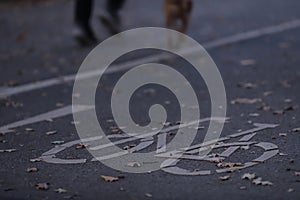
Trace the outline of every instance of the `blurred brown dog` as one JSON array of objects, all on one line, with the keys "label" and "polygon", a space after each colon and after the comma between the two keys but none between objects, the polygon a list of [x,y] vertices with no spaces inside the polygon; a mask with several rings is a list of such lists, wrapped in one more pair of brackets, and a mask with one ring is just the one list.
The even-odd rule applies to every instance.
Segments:
[{"label": "blurred brown dog", "polygon": [[[193,4],[191,0],[165,0],[164,3],[164,11],[166,19],[166,27],[169,28],[174,28],[179,31],[183,33],[185,33],[187,29],[190,15],[192,10]],[[178,24],[179,22],[179,26],[178,28]]]}]

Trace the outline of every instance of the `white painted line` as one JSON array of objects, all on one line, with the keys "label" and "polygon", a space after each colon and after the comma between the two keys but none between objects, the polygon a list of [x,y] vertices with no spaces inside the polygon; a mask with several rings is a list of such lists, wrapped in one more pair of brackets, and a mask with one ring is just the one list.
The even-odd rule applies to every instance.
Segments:
[{"label": "white painted line", "polygon": [[[226,37],[209,42],[204,43],[203,46],[206,49],[211,49],[223,46],[253,39],[268,35],[270,35],[293,29],[300,27],[300,19],[295,19],[295,20],[279,24],[280,25],[271,26],[259,29],[236,34],[232,36]],[[35,90],[49,87],[61,84],[75,80],[76,75],[74,74],[53,78],[31,83],[26,84],[14,87],[4,87],[0,88],[0,98],[4,98],[9,96],[31,91]],[[152,62],[156,62],[163,59],[167,58],[166,54],[157,54],[159,55],[150,56],[120,64],[111,67],[104,73],[109,74],[119,72],[133,67],[134,66],[146,63]],[[78,79],[85,79],[93,77],[99,74],[99,70],[95,70],[81,75]],[[189,52],[193,52],[193,48],[186,51]]]},{"label": "white painted line", "polygon": [[93,108],[93,106],[89,106],[79,105],[73,106],[73,110],[71,105],[65,107],[50,111],[39,115],[15,122],[0,127],[0,132],[5,133],[11,132],[11,130],[10,129],[18,127],[35,123],[47,120],[61,117],[72,114],[73,113],[79,112],[91,109]]},{"label": "white painted line", "polygon": [[[196,124],[197,126],[200,122],[201,123],[209,121],[215,121],[226,120],[230,118],[210,117],[212,118],[204,118],[199,120],[191,121],[193,122],[182,123],[182,124],[169,127],[165,128],[158,132],[156,131],[143,134],[139,134],[134,137],[132,137],[114,142],[99,145],[94,147],[91,147],[88,149],[93,150],[98,150],[110,147],[116,145],[123,144],[123,143],[135,141],[135,140],[144,138],[151,137],[158,134],[159,133],[167,132],[179,129],[180,128],[188,127]],[[131,135],[133,134],[128,134]]]}]

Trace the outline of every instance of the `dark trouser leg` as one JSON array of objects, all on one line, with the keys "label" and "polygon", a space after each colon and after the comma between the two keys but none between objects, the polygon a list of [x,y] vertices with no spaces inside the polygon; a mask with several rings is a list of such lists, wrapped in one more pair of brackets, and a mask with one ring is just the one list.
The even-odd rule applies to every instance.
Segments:
[{"label": "dark trouser leg", "polygon": [[118,18],[118,11],[122,8],[125,1],[126,0],[107,0],[106,3],[107,8],[106,8],[110,15],[115,18]]},{"label": "dark trouser leg", "polygon": [[82,44],[87,44],[97,40],[94,34],[90,24],[90,20],[92,12],[93,6],[93,0],[76,0],[75,3],[75,14],[74,12],[76,27],[77,27],[77,31],[75,31],[74,37]]},{"label": "dark trouser leg", "polygon": [[92,13],[93,0],[76,0],[75,5],[75,22],[79,24],[86,25],[84,26],[89,26],[90,22],[91,13]]}]

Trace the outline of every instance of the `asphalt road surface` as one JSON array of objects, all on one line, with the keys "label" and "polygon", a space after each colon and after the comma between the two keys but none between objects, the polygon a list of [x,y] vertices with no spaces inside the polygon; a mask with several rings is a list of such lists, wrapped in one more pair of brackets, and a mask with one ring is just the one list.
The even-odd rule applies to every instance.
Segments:
[{"label": "asphalt road surface", "polygon": [[[98,161],[94,161],[87,149],[93,146],[93,141],[80,141],[75,128],[75,123],[84,123],[73,120],[71,107],[73,98],[78,94],[72,94],[74,77],[82,62],[93,47],[80,48],[71,36],[73,1],[60,1],[37,3],[0,1],[0,136],[0,199],[157,199],[300,199],[300,117],[299,112],[300,92],[300,13],[300,2],[296,0],[279,1],[253,0],[205,1],[196,1],[187,34],[204,46],[218,67],[224,81],[227,97],[227,118],[221,137],[227,137],[220,146],[208,160],[196,160],[192,153],[184,159],[179,159],[175,166],[140,174],[120,172],[105,165]],[[119,58],[111,71],[105,74],[96,95],[96,109],[99,122],[112,141],[122,141],[122,131],[116,129],[110,106],[110,98],[114,85],[129,69],[124,63],[142,62],[145,57],[160,53],[153,50],[145,50],[140,52],[133,52]],[[168,141],[176,132],[180,116],[179,103],[171,92],[163,87],[153,84],[139,88],[131,99],[130,106],[132,117],[137,124],[146,125],[149,121],[148,110],[152,104],[162,104],[167,111],[166,137]],[[147,26],[164,27],[162,1],[128,0],[121,13],[124,30]],[[170,60],[158,60],[158,62],[171,65],[190,80],[197,95],[202,119],[210,117],[211,104],[209,94],[201,77],[197,76],[187,62],[178,57]],[[109,35],[96,19],[103,6],[103,1],[97,1],[94,10],[93,23],[95,31],[100,39],[104,41]],[[201,142],[210,122],[202,120],[194,144]],[[137,150],[143,152],[154,151],[159,138],[154,136],[147,147]],[[134,148],[144,141],[120,142],[119,148]],[[85,112],[90,108],[78,107],[76,111]],[[148,163],[131,163],[134,168]],[[109,176],[108,180],[104,180],[102,176]],[[110,177],[118,178],[112,182]],[[217,159],[224,157],[224,162]]]}]

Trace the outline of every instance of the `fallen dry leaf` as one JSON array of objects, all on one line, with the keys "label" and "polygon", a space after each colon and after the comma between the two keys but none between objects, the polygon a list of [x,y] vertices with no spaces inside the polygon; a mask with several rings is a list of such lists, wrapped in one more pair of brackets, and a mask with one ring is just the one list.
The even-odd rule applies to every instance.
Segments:
[{"label": "fallen dry leaf", "polygon": [[139,167],[142,165],[140,163],[136,162],[131,162],[127,163],[127,166],[132,167]]},{"label": "fallen dry leaf", "polygon": [[286,112],[283,110],[276,110],[272,112],[274,113],[272,114],[277,115],[282,115]]},{"label": "fallen dry leaf", "polygon": [[254,104],[260,102],[262,102],[262,99],[256,98],[252,99],[244,98],[238,98],[233,100],[232,99],[231,104]]},{"label": "fallen dry leaf", "polygon": [[149,193],[145,193],[145,196],[151,198],[152,196],[153,195]]},{"label": "fallen dry leaf", "polygon": [[70,122],[72,125],[76,125],[80,123],[79,121],[72,121]]},{"label": "fallen dry leaf", "polygon": [[259,117],[261,115],[258,113],[251,113],[247,116],[254,117]]},{"label": "fallen dry leaf", "polygon": [[127,145],[123,147],[124,150],[128,150],[136,146],[136,144],[129,144],[131,145]]},{"label": "fallen dry leaf", "polygon": [[30,173],[33,172],[37,172],[39,170],[37,168],[33,167],[29,168],[28,169],[27,167],[26,172]]},{"label": "fallen dry leaf", "polygon": [[257,85],[252,83],[239,83],[238,86],[239,87],[246,89],[252,89],[257,87]]},{"label": "fallen dry leaf", "polygon": [[296,109],[298,107],[292,106],[288,106],[284,108],[284,111],[292,111]]},{"label": "fallen dry leaf", "polygon": [[246,186],[241,186],[240,189],[243,190],[247,189]]},{"label": "fallen dry leaf", "polygon": [[223,176],[219,177],[220,180],[225,181],[230,179],[230,176]]},{"label": "fallen dry leaf", "polygon": [[22,41],[26,39],[27,32],[25,31],[21,31],[23,32],[18,33],[16,37],[17,42],[18,41]]},{"label": "fallen dry leaf", "polygon": [[292,129],[293,132],[300,132],[300,127]]},{"label": "fallen dry leaf", "polygon": [[240,149],[245,150],[247,150],[251,147],[248,145],[244,146],[240,146]]},{"label": "fallen dry leaf", "polygon": [[284,99],[284,102],[287,103],[291,103],[293,101],[290,99]]},{"label": "fallen dry leaf", "polygon": [[77,145],[76,148],[77,149],[84,149],[88,147],[90,145],[81,143]]},{"label": "fallen dry leaf", "polygon": [[288,191],[289,193],[294,192],[294,189],[293,188],[289,188]]},{"label": "fallen dry leaf", "polygon": [[42,161],[42,158],[38,157],[40,158],[36,158],[30,159],[30,162],[38,162]]},{"label": "fallen dry leaf", "polygon": [[242,66],[249,66],[257,64],[255,63],[257,62],[253,59],[244,59],[246,60],[241,60],[240,63]]},{"label": "fallen dry leaf", "polygon": [[279,153],[280,156],[287,156],[288,154],[283,153]]},{"label": "fallen dry leaf", "polygon": [[62,107],[66,104],[62,103],[58,102],[57,104],[56,102],[56,107]]},{"label": "fallen dry leaf", "polygon": [[261,106],[258,108],[259,110],[268,111],[272,109],[271,106],[270,106],[267,104],[263,102]]},{"label": "fallen dry leaf", "polygon": [[253,180],[256,176],[256,174],[254,173],[245,173],[242,177],[242,179]]},{"label": "fallen dry leaf", "polygon": [[51,143],[51,144],[58,145],[63,144],[65,142],[63,141],[54,141],[52,142]]},{"label": "fallen dry leaf", "polygon": [[291,86],[291,84],[286,80],[282,81],[281,80],[281,85],[285,88],[290,88]]},{"label": "fallen dry leaf", "polygon": [[49,118],[49,119],[44,120],[47,122],[53,122],[53,119]]},{"label": "fallen dry leaf", "polygon": [[114,182],[119,180],[119,178],[110,176],[101,175],[101,177],[104,181],[109,182]]},{"label": "fallen dry leaf", "polygon": [[271,91],[267,91],[262,94],[267,97],[268,96],[272,95],[274,93]]},{"label": "fallen dry leaf", "polygon": [[125,177],[123,174],[119,174],[118,173],[117,178],[122,179],[126,178]]},{"label": "fallen dry leaf", "polygon": [[35,188],[39,190],[48,190],[49,188],[49,183],[39,183],[35,185]]},{"label": "fallen dry leaf", "polygon": [[31,128],[25,128],[25,131],[29,132],[33,132],[35,130]]},{"label": "fallen dry leaf", "polygon": [[287,133],[279,133],[279,136],[284,137],[288,136],[287,135]]},{"label": "fallen dry leaf", "polygon": [[57,133],[57,131],[50,131],[46,132],[46,135],[53,135]]},{"label": "fallen dry leaf", "polygon": [[54,190],[55,192],[60,194],[68,192],[66,191],[68,190],[61,188],[56,189]]}]

